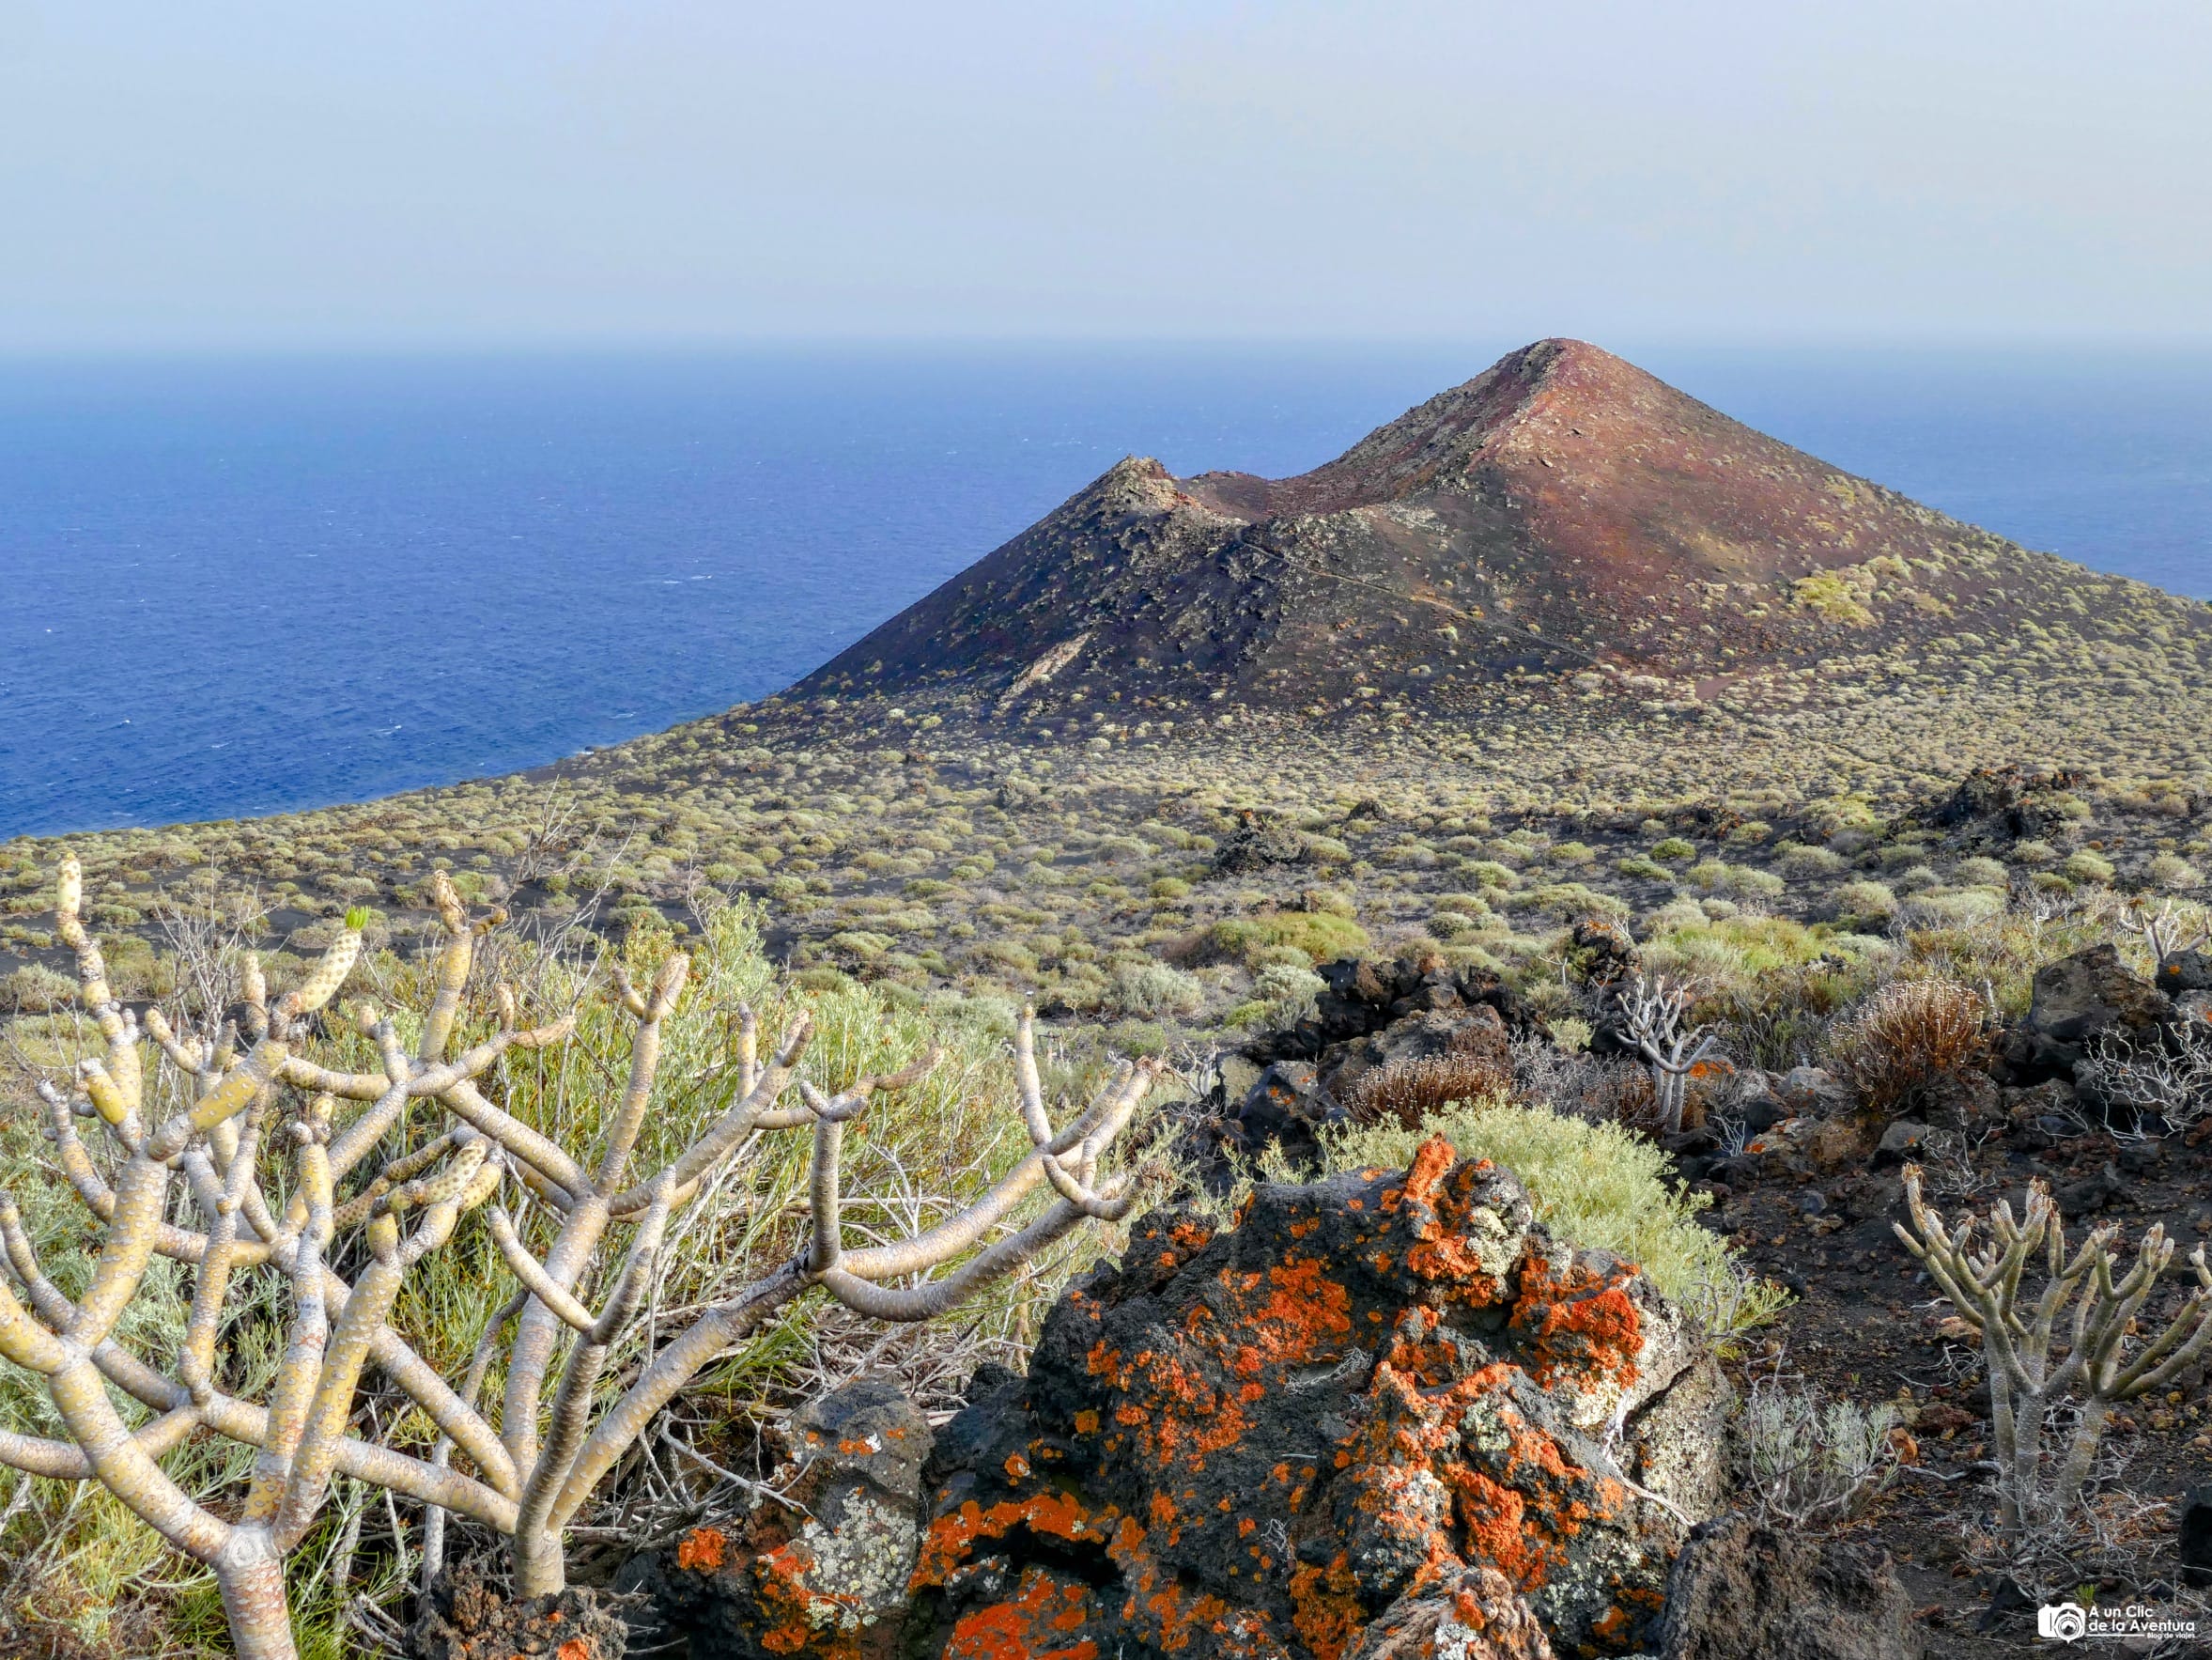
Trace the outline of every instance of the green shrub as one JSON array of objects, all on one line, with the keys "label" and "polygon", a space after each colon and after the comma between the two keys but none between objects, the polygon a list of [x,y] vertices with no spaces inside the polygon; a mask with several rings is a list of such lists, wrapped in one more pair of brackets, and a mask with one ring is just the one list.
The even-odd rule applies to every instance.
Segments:
[{"label": "green shrub", "polygon": [[1654,971],[1674,972],[1689,968],[1716,978],[1723,985],[1747,975],[1762,975],[1816,962],[1833,950],[1834,943],[1795,920],[1779,916],[1730,917],[1689,916],[1670,909],[1653,915],[1646,954]]},{"label": "green shrub", "polygon": [[1657,843],[1650,850],[1650,858],[1663,863],[1678,863],[1693,860],[1697,853],[1694,845],[1683,838],[1670,836]]},{"label": "green shrub", "polygon": [[1953,875],[1955,882],[1962,885],[1992,887],[2001,890],[2008,888],[2009,877],[2003,863],[1987,857],[1973,857],[1962,861],[1956,866]]},{"label": "green shrub", "polygon": [[1204,985],[1190,975],[1160,962],[1148,962],[1117,967],[1109,979],[1106,1001],[1111,1011],[1119,1016],[1155,1018],[1163,1016],[1186,1017],[1202,1009],[1207,996]]},{"label": "green shrub", "polygon": [[1791,880],[1807,880],[1833,875],[1846,868],[1846,860],[1829,848],[1791,844],[1779,850],[1780,874]]},{"label": "green shrub", "polygon": [[2109,883],[2114,873],[2114,867],[2110,861],[2090,849],[2080,849],[2068,856],[2060,867],[2064,875],[2076,881],[2100,883]]},{"label": "green shrub", "polygon": [[[1300,908],[1307,911],[1350,919],[1355,917],[1356,909],[1353,897],[1340,890],[1308,888],[1300,894]],[[1450,904],[1450,895],[1438,903]],[[1478,895],[1474,903],[1481,905]]]},{"label": "green shrub", "polygon": [[1445,1135],[1462,1156],[1488,1159],[1515,1171],[1528,1190],[1539,1219],[1556,1234],[1582,1248],[1607,1250],[1638,1264],[1660,1291],[1703,1319],[1716,1338],[1735,1335],[1772,1318],[1790,1299],[1779,1287],[1753,1276],[1725,1241],[1695,1220],[1711,1200],[1667,1182],[1668,1156],[1616,1123],[1594,1124],[1548,1109],[1492,1100],[1450,1107],[1431,1115],[1419,1130],[1390,1121],[1325,1133],[1325,1158],[1331,1171],[1406,1166],[1430,1135]]},{"label": "green shrub", "polygon": [[1289,947],[1304,954],[1308,965],[1366,954],[1371,944],[1366,931],[1353,920],[1329,913],[1307,911],[1279,911],[1257,916],[1227,919],[1215,923],[1208,933],[1211,944],[1219,954],[1249,963],[1257,961],[1257,954],[1268,947]]},{"label": "green shrub", "polygon": [[1326,983],[1308,968],[1278,963],[1262,968],[1256,977],[1252,1002],[1264,1014],[1264,1025],[1280,1030],[1313,1015],[1317,999],[1326,988]]},{"label": "green shrub", "polygon": [[1895,892],[1885,884],[1868,879],[1842,884],[1833,897],[1841,920],[1861,923],[1885,921],[1895,913],[1898,904]]},{"label": "green shrub", "polygon": [[1434,896],[1433,903],[1438,912],[1449,911],[1478,919],[1490,916],[1493,911],[1488,901],[1480,892],[1452,892]]},{"label": "green shrub", "polygon": [[2201,871],[2187,861],[2172,853],[2160,853],[2149,861],[2146,874],[2152,885],[2165,891],[2184,891],[2195,889],[2203,885],[2204,878]]},{"label": "green shrub", "polygon": [[1782,877],[1772,873],[1748,866],[1731,866],[1728,881],[1728,890],[1741,898],[1764,901],[1780,897],[1786,892],[1786,883]]},{"label": "green shrub", "polygon": [[1619,920],[1627,918],[1631,910],[1629,905],[1612,894],[1601,892],[1580,883],[1551,883],[1513,895],[1507,903],[1516,909],[1533,910],[1561,922],[1570,922],[1586,915]]},{"label": "green shrub", "polygon": [[896,941],[888,936],[864,930],[848,930],[833,935],[828,942],[830,948],[863,963],[872,962],[892,949]]},{"label": "green shrub", "polygon": [[1933,889],[1915,893],[1907,900],[1900,913],[1910,927],[1968,927],[2002,917],[2007,907],[2006,894],[1986,888]]},{"label": "green shrub", "polygon": [[74,999],[77,987],[73,979],[43,965],[33,963],[17,968],[4,983],[7,1005],[28,1014],[48,1014],[69,1006]]}]

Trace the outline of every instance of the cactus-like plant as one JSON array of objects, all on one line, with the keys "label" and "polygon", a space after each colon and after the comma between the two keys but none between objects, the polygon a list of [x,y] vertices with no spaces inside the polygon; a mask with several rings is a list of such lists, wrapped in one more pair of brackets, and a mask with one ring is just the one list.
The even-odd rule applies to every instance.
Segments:
[{"label": "cactus-like plant", "polygon": [[[2130,1270],[2119,1272],[2116,1225],[2098,1226],[2069,1253],[2062,1217],[2044,1181],[2033,1181],[2019,1219],[2002,1200],[1987,1217],[1987,1243],[1975,1239],[1984,1220],[1969,1213],[1950,1226],[1924,1202],[1920,1167],[1907,1165],[1903,1184],[1912,1226],[1895,1224],[1895,1233],[1981,1340],[1990,1390],[2002,1529],[2012,1539],[2071,1510],[2089,1477],[2103,1429],[2115,1404],[2158,1389],[2197,1361],[2212,1343],[2212,1269],[2200,1244],[2188,1258],[2198,1282],[2161,1332],[2130,1345],[2131,1328],[2176,1249],[2158,1224],[2145,1231]],[[2052,1408],[2074,1393],[2081,1396],[2080,1414],[2063,1455],[2047,1469],[2043,1440]],[[2032,1295],[2022,1281],[2039,1267],[2043,1283]]]},{"label": "cactus-like plant", "polygon": [[[531,1596],[562,1588],[564,1528],[659,1412],[707,1363],[814,1286],[867,1317],[911,1322],[945,1311],[1091,1218],[1119,1219],[1130,1206],[1127,1176],[1100,1177],[1101,1157],[1136,1113],[1156,1068],[1125,1064],[1081,1115],[1057,1129],[1046,1113],[1025,1013],[1014,1045],[1020,1109],[1032,1151],[964,1211],[914,1236],[848,1251],[840,1223],[842,1136],[875,1094],[913,1084],[936,1057],[826,1096],[795,1076],[810,1030],[800,1019],[762,1064],[745,1010],[734,1103],[670,1161],[641,1178],[629,1169],[653,1099],[662,1025],[684,994],[689,960],[673,954],[644,988],[615,972],[613,993],[632,1022],[628,1075],[587,1160],[492,1102],[479,1084],[505,1054],[565,1043],[576,1014],[529,1028],[503,985],[496,1032],[449,1056],[482,933],[442,876],[432,886],[446,938],[413,1053],[380,1010],[354,1011],[377,1069],[341,1072],[309,1058],[311,1022],[348,979],[362,946],[357,916],[297,989],[271,1003],[257,968],[247,958],[243,1024],[189,1035],[151,1012],[141,1026],[113,995],[99,948],[80,922],[82,876],[69,861],[58,888],[59,934],[77,953],[81,995],[105,1043],[65,1089],[42,1084],[62,1171],[105,1230],[87,1291],[71,1300],[47,1277],[14,1202],[0,1199],[0,1240],[28,1305],[0,1281],[0,1357],[40,1375],[69,1433],[66,1440],[0,1430],[0,1464],[50,1478],[99,1482],[164,1539],[214,1572],[239,1653],[252,1660],[291,1660],[284,1567],[340,1473],[421,1502],[434,1566],[446,1512],[464,1515],[511,1541],[516,1590]],[[811,1131],[810,1241],[767,1276],[717,1295],[674,1328],[616,1392],[599,1388],[611,1347],[646,1305],[665,1229],[757,1132]],[[519,1288],[486,1328],[458,1389],[388,1323],[408,1271],[479,1209]],[[217,1342],[243,1276],[273,1274],[286,1291],[283,1353],[263,1400],[226,1394]],[[160,1458],[201,1428],[256,1449],[250,1490],[236,1516],[199,1504],[162,1470]],[[188,1333],[175,1356],[139,1356],[115,1335],[157,1255],[186,1265],[193,1288]],[[427,1460],[355,1431],[355,1388],[372,1365],[431,1420],[441,1439]],[[513,1183],[557,1218],[551,1248],[535,1257],[497,1196]],[[476,1401],[510,1319],[503,1398],[495,1416]],[[120,1154],[108,1170],[77,1137],[76,1121],[98,1117]],[[292,1168],[287,1199],[271,1201],[264,1140],[280,1141]],[[201,1218],[196,1231],[169,1219],[169,1194],[179,1171]],[[154,1110],[162,1060],[184,1083],[173,1111]],[[1056,1196],[1024,1227],[1008,1219],[1047,1183]],[[116,1407],[113,1388],[156,1415],[134,1429]],[[363,1263],[349,1281],[332,1264]]]},{"label": "cactus-like plant", "polygon": [[1684,1029],[1688,991],[1671,988],[1663,978],[1639,978],[1616,996],[1620,1028],[1648,1068],[1656,1098],[1658,1127],[1663,1135],[1680,1131],[1692,1070],[1714,1048],[1715,1038],[1702,1026]]}]

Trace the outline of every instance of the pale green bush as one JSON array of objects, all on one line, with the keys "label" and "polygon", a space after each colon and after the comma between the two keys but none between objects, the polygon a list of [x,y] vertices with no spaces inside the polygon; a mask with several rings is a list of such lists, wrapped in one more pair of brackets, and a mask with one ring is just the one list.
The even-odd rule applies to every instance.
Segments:
[{"label": "pale green bush", "polygon": [[1330,913],[1307,911],[1280,911],[1258,916],[1226,919],[1210,929],[1210,942],[1217,952],[1257,966],[1261,960],[1257,954],[1270,947],[1289,947],[1312,964],[1364,954],[1369,943],[1368,935],[1353,920]]},{"label": "pale green bush", "polygon": [[2077,881],[2105,883],[2111,880],[2114,873],[2114,868],[2111,861],[2088,849],[2080,849],[2068,856],[2060,867],[2064,875]]},{"label": "pale green bush", "polygon": [[1828,848],[1791,844],[1781,849],[1778,861],[1781,874],[1790,880],[1809,880],[1833,875],[1846,868],[1846,860]]},{"label": "pale green bush", "polygon": [[1895,1476],[1901,1461],[1893,1433],[1899,1423],[1895,1408],[1886,1402],[1864,1407],[1761,1375],[1741,1399],[1731,1429],[1740,1482],[1760,1520],[1800,1528],[1845,1521],[1858,1513]]},{"label": "pale green bush", "polygon": [[0,1004],[27,1014],[45,1014],[69,1006],[76,995],[76,983],[69,977],[40,964],[31,963],[18,968],[0,984]]},{"label": "pale green bush", "polygon": [[2005,894],[1984,887],[1956,889],[1938,888],[1916,892],[1908,898],[1898,913],[1910,927],[1968,927],[2003,916],[2008,905]]},{"label": "pale green bush", "polygon": [[1162,963],[1150,962],[1139,965],[1124,965],[1112,971],[1106,1001],[1111,1012],[1124,1016],[1156,1018],[1164,1016],[1187,1017],[1205,1006],[1206,987],[1193,976]]},{"label": "pale green bush", "polygon": [[1263,968],[1256,977],[1253,1001],[1262,1005],[1269,1027],[1285,1028],[1314,1015],[1317,999],[1326,990],[1326,983],[1309,969],[1289,964],[1273,964]]},{"label": "pale green bush", "polygon": [[1443,1135],[1464,1156],[1485,1158],[1513,1171],[1527,1188],[1538,1217],[1553,1233],[1583,1248],[1607,1250],[1639,1265],[1656,1287],[1701,1319],[1715,1338],[1725,1339],[1770,1320],[1791,1299],[1781,1288],[1752,1274],[1726,1241],[1695,1220],[1711,1200],[1668,1182],[1668,1156],[1615,1122],[1592,1123],[1536,1107],[1493,1099],[1451,1106],[1429,1115],[1418,1130],[1392,1121],[1327,1133],[1323,1154],[1329,1170],[1403,1167],[1431,1135]]},{"label": "pale green bush", "polygon": [[2193,890],[2203,885],[2204,877],[2200,870],[2184,859],[2171,853],[2160,853],[2149,861],[2146,873],[2152,884],[2162,890],[2171,891]]},{"label": "pale green bush", "polygon": [[1862,880],[1844,884],[1835,891],[1833,900],[1841,917],[1857,919],[1886,919],[1896,912],[1898,902],[1895,892],[1886,884],[1869,880]]}]

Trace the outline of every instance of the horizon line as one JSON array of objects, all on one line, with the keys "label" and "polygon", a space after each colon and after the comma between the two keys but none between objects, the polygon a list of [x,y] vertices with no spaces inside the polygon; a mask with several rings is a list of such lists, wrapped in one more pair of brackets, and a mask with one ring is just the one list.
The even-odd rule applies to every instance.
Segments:
[{"label": "horizon line", "polygon": [[1426,352],[1462,349],[1495,354],[1548,339],[1577,339],[1624,356],[1649,351],[1746,355],[1767,352],[1932,352],[1961,358],[2028,353],[2058,356],[2095,352],[2212,354],[2212,331],[2189,335],[2160,332],[2046,334],[1769,331],[1629,331],[1605,334],[1562,330],[1540,334],[1323,334],[1000,333],[870,333],[462,336],[424,334],[274,339],[126,340],[42,343],[0,341],[0,366],[121,362],[291,361],[346,358],[531,359],[820,354],[971,352],[985,355],[1034,350],[1086,352],[1194,350],[1237,354],[1291,351]]}]

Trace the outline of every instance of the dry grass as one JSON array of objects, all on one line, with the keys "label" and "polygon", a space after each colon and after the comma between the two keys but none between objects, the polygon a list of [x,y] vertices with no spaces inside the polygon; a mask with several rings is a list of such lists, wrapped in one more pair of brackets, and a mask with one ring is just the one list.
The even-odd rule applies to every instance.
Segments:
[{"label": "dry grass", "polygon": [[1390,1121],[1415,1129],[1449,1105],[1489,1099],[1510,1090],[1513,1080],[1510,1069],[1486,1054],[1449,1052],[1383,1066],[1364,1075],[1354,1083],[1345,1105],[1356,1123],[1369,1125]]},{"label": "dry grass", "polygon": [[1850,1013],[1831,1037],[1830,1054],[1838,1070],[1851,1083],[1869,1110],[1885,1118],[1923,1112],[1936,1107],[1964,1074],[1987,1064],[1990,1052],[1987,1002],[1981,995],[1955,982],[1941,979],[1901,979],[1889,982]]}]

